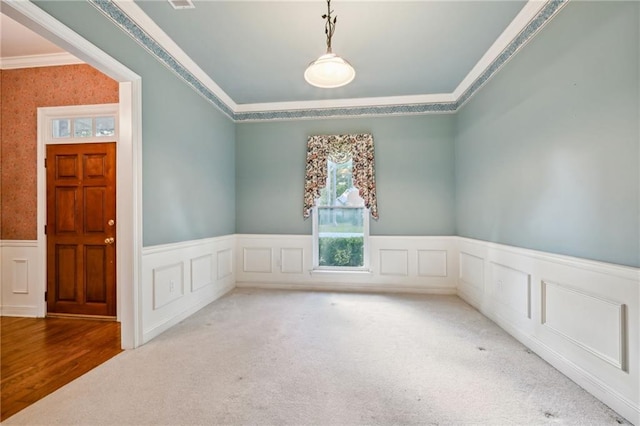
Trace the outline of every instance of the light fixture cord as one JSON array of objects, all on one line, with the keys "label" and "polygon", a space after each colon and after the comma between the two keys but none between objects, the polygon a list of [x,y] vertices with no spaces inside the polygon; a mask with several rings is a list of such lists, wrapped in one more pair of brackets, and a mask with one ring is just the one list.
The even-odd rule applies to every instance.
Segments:
[{"label": "light fixture cord", "polygon": [[332,41],[332,37],[335,31],[335,27],[337,20],[337,15],[332,19],[331,14],[333,11],[330,6],[331,0],[327,0],[327,14],[322,15],[322,19],[326,19],[325,29],[325,33],[327,38],[327,53],[332,53],[331,43]]}]

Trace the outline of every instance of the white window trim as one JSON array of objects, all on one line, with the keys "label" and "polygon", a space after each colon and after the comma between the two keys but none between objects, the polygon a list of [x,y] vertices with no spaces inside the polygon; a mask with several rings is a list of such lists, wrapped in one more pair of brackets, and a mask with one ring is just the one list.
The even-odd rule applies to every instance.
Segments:
[{"label": "white window trim", "polygon": [[[98,105],[82,105],[58,107],[52,107],[48,108],[44,126],[48,130],[43,134],[45,144],[62,144],[85,143],[100,143],[118,141],[119,123],[119,104],[100,104]],[[108,117],[106,116],[115,117],[115,134],[110,136],[73,137],[73,125],[70,131],[71,136],[64,138],[53,138],[53,121],[59,119],[70,119],[73,124],[73,119],[84,118]]]},{"label": "white window trim", "polygon": [[[368,208],[364,207],[363,218],[363,267],[325,266],[319,266],[319,230],[318,209],[316,205],[312,209],[312,237],[313,267],[312,272],[326,272],[330,273],[339,272],[370,272],[370,247],[369,236],[370,212]],[[363,208],[361,207],[350,207],[353,208]],[[349,207],[340,207],[343,208],[351,208]]]}]

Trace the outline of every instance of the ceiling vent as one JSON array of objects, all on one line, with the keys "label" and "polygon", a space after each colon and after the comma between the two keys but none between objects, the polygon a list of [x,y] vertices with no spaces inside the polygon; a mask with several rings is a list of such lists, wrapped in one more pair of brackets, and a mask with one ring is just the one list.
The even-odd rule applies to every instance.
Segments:
[{"label": "ceiling vent", "polygon": [[174,9],[191,9],[195,8],[194,4],[193,4],[192,0],[168,0],[171,5]]}]

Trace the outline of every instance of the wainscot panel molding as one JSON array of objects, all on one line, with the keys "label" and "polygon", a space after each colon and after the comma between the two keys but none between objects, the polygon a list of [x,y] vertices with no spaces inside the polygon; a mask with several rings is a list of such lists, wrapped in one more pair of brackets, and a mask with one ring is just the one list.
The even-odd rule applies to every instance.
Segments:
[{"label": "wainscot panel molding", "polygon": [[447,294],[456,294],[457,276],[457,267],[456,237],[370,236],[370,270],[341,272],[313,269],[312,237],[307,235],[260,235],[238,234],[236,238],[237,267],[236,274],[236,286],[241,287],[251,287],[289,289],[348,291],[403,292]]},{"label": "wainscot panel molding", "polygon": [[233,261],[233,252],[235,248],[235,235],[225,236],[142,248],[142,326],[144,343],[191,315],[203,307],[224,295],[235,287],[235,277]]},{"label": "wainscot panel molding", "polygon": [[635,424],[640,424],[640,269],[546,253],[458,237],[457,243],[460,259],[458,294],[469,303],[578,384]]},{"label": "wainscot panel molding", "polygon": [[1,240],[0,245],[0,315],[8,316],[36,317],[41,316],[41,305],[45,295],[39,290],[40,270],[38,263],[38,245],[36,240]]}]

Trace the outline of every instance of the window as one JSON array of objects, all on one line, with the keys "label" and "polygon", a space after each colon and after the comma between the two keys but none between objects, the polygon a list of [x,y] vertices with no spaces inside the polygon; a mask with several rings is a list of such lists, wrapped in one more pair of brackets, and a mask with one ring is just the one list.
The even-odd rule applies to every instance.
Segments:
[{"label": "window", "polygon": [[102,136],[115,136],[115,116],[108,116],[106,117],[95,117],[95,136],[99,137]]},{"label": "window", "polygon": [[70,129],[71,128],[70,119],[53,119],[52,122],[52,137],[57,139],[60,138],[69,138],[71,134]]},{"label": "window", "polygon": [[342,163],[337,163],[327,159],[327,179],[325,187],[321,190],[314,209],[313,221],[314,225],[314,266],[320,268],[358,268],[363,269],[368,267],[368,239],[369,217],[368,210],[364,205],[364,200],[359,196],[359,191],[353,184],[353,164],[352,160]]},{"label": "window", "polygon": [[72,133],[74,139],[81,138],[104,137],[115,135],[115,116],[108,117],[84,117],[71,119],[69,118],[52,119],[52,137],[55,139],[66,138],[70,138]]},{"label": "window", "polygon": [[367,270],[369,266],[368,236],[369,232],[369,215],[378,219],[374,165],[373,137],[369,133],[348,135],[312,136],[308,137],[303,217],[313,216],[313,241],[314,269],[354,269]]}]

